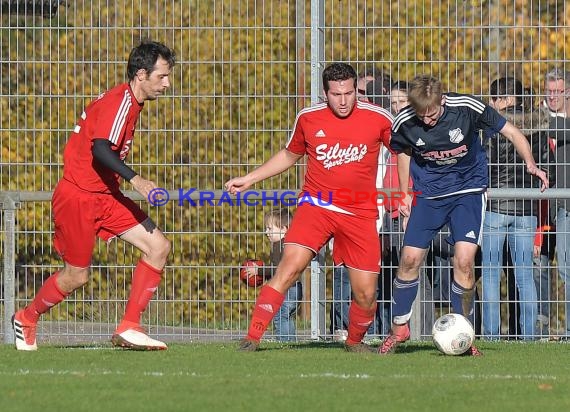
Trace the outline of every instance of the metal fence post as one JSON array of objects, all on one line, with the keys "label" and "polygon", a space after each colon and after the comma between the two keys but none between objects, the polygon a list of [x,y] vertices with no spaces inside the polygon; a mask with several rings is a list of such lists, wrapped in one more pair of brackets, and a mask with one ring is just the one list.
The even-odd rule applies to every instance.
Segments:
[{"label": "metal fence post", "polygon": [[315,257],[311,262],[311,339],[317,340],[325,336],[326,330],[326,310],[325,306],[326,298],[326,285],[324,265],[324,247]]},{"label": "metal fence post", "polygon": [[15,310],[15,211],[19,206],[19,202],[5,193],[0,193],[0,208],[3,212],[4,231],[3,264],[4,315],[3,323],[4,335],[4,343],[9,344],[14,343],[14,335],[11,323],[11,316]]}]

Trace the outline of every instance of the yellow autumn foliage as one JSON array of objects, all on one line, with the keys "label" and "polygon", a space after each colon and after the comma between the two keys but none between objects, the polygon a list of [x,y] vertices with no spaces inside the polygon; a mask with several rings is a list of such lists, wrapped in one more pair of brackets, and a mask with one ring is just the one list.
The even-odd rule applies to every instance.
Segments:
[{"label": "yellow autumn foliage", "polygon": [[[174,48],[179,59],[172,76],[172,89],[167,95],[145,105],[129,163],[144,176],[168,188],[221,189],[223,182],[262,163],[285,144],[299,107],[311,98],[311,2],[272,0],[255,1],[241,0],[217,1],[159,0],[150,2],[77,0],[60,9],[54,20],[35,17],[0,16],[1,73],[0,120],[0,188],[4,191],[51,191],[61,175],[62,150],[80,112],[88,102],[113,85],[125,81],[126,59],[133,45],[146,37],[162,41]],[[423,71],[442,77],[449,89],[484,96],[495,76],[512,73],[522,77],[524,84],[540,92],[542,76],[553,64],[562,64],[568,57],[570,10],[562,0],[531,2],[519,0],[469,1],[454,0],[391,2],[380,0],[324,2],[324,20],[317,29],[322,32],[324,62],[351,61],[359,71],[372,64],[388,70],[395,79],[408,79]],[[140,204],[173,240],[173,251],[158,300],[166,300],[160,315],[168,323],[188,322],[202,326],[244,321],[250,305],[231,303],[255,298],[255,290],[245,290],[238,280],[237,267],[244,258],[269,256],[263,235],[262,214],[270,208],[179,206],[171,203],[167,208],[153,208]],[[40,282],[60,264],[51,246],[51,224],[49,203],[26,203],[18,213],[17,260],[20,297],[31,297]],[[113,298],[123,300],[137,254],[128,245],[99,243],[94,255],[93,285],[77,293],[81,306],[69,306],[101,321],[113,315],[98,303],[82,302]],[[257,189],[298,189],[300,172],[298,167],[258,185]],[[304,27],[297,27],[296,4],[303,4]]]}]

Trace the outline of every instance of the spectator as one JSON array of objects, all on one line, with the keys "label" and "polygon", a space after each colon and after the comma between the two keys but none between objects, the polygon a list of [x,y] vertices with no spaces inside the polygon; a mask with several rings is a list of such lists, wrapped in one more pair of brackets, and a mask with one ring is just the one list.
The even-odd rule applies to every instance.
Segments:
[{"label": "spectator", "polygon": [[403,109],[409,105],[408,94],[408,85],[406,81],[396,81],[391,85],[390,94],[390,105],[392,112],[396,115]]},{"label": "spectator", "polygon": [[525,87],[523,90],[522,105],[523,110],[527,112],[531,112],[535,111],[537,107],[535,106],[536,97],[535,93],[533,89],[529,87]]},{"label": "spectator", "polygon": [[[551,271],[554,259],[556,246],[556,238],[554,229],[555,225],[551,216],[548,199],[541,199],[538,203],[538,215],[539,227],[535,236],[535,244],[540,250],[540,255],[534,258],[533,272],[538,298],[538,309],[536,335],[543,339],[548,339],[550,334],[550,307],[551,295],[550,291],[551,287]],[[525,88],[525,98],[523,104],[524,110],[534,110],[535,92],[530,88]],[[555,157],[556,142],[549,131],[548,141],[548,145],[551,151],[551,157]],[[551,117],[556,117],[556,112],[552,111],[546,101],[540,107],[546,107]],[[555,176],[555,172],[550,175],[551,181]]]},{"label": "spectator", "polygon": [[[570,188],[570,73],[557,67],[546,73],[544,85],[546,97],[544,103],[550,111],[550,137],[555,140],[556,176],[556,188]],[[554,217],[556,225],[556,253],[559,273],[564,283],[565,320],[564,339],[568,339],[570,335],[570,201],[566,199],[552,199],[550,203],[550,216]]]},{"label": "spectator", "polygon": [[[357,81],[357,96],[358,100],[367,102],[371,101],[374,94],[374,84],[378,79],[382,79],[382,81],[385,86],[384,91],[381,93],[385,98],[388,93],[390,85],[390,75],[378,68],[373,66],[365,68],[362,72],[359,73]],[[388,107],[385,105],[380,105],[383,107]]]},{"label": "spectator", "polygon": [[376,70],[374,77],[367,83],[366,88],[366,95],[369,101],[371,101],[380,106],[386,109],[390,108],[390,98],[392,82],[390,74],[387,73],[381,70]]},{"label": "spectator", "polygon": [[[482,254],[483,322],[483,336],[489,339],[499,339],[501,334],[500,299],[500,282],[503,260],[503,248],[506,239],[509,246],[514,266],[515,283],[517,287],[520,308],[519,321],[522,338],[526,340],[534,339],[537,316],[537,293],[533,275],[533,256],[539,257],[539,248],[534,246],[534,241],[537,224],[537,209],[535,200],[524,199],[495,199],[488,201],[483,224]],[[523,87],[521,82],[511,77],[503,77],[492,81],[490,88],[490,106],[494,108],[509,121],[523,131],[530,145],[534,159],[541,159],[549,150],[547,143],[548,113],[543,109],[533,112],[525,112],[522,107],[523,95]],[[491,130],[489,138],[485,141],[489,165],[489,187],[494,188],[518,188],[523,189],[537,186],[541,183],[527,173],[524,161],[517,153],[513,144],[509,139],[497,138]]]}]

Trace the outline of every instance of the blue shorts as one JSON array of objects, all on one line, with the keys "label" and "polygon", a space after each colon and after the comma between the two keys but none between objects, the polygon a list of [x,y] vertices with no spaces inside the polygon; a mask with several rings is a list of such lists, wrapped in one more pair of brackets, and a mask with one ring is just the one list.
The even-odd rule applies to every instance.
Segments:
[{"label": "blue shorts", "polygon": [[479,245],[482,237],[482,226],[486,205],[486,193],[468,193],[435,199],[416,197],[416,204],[412,206],[411,213],[404,236],[403,245],[427,249],[436,235],[444,225],[448,224],[450,232],[448,242],[452,245],[459,241],[469,242]]}]

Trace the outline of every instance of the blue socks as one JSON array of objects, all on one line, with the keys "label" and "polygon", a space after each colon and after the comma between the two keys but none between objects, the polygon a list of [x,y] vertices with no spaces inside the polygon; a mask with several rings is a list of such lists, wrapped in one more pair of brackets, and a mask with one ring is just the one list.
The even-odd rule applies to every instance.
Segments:
[{"label": "blue socks", "polygon": [[398,325],[402,325],[407,323],[411,316],[412,310],[412,305],[417,295],[419,283],[419,276],[417,279],[409,281],[402,280],[397,277],[393,280],[392,315],[394,324]]},{"label": "blue socks", "polygon": [[451,287],[450,299],[452,308],[454,313],[462,314],[464,316],[474,325],[474,307],[475,287],[468,289],[464,288],[458,284],[453,280]]}]

